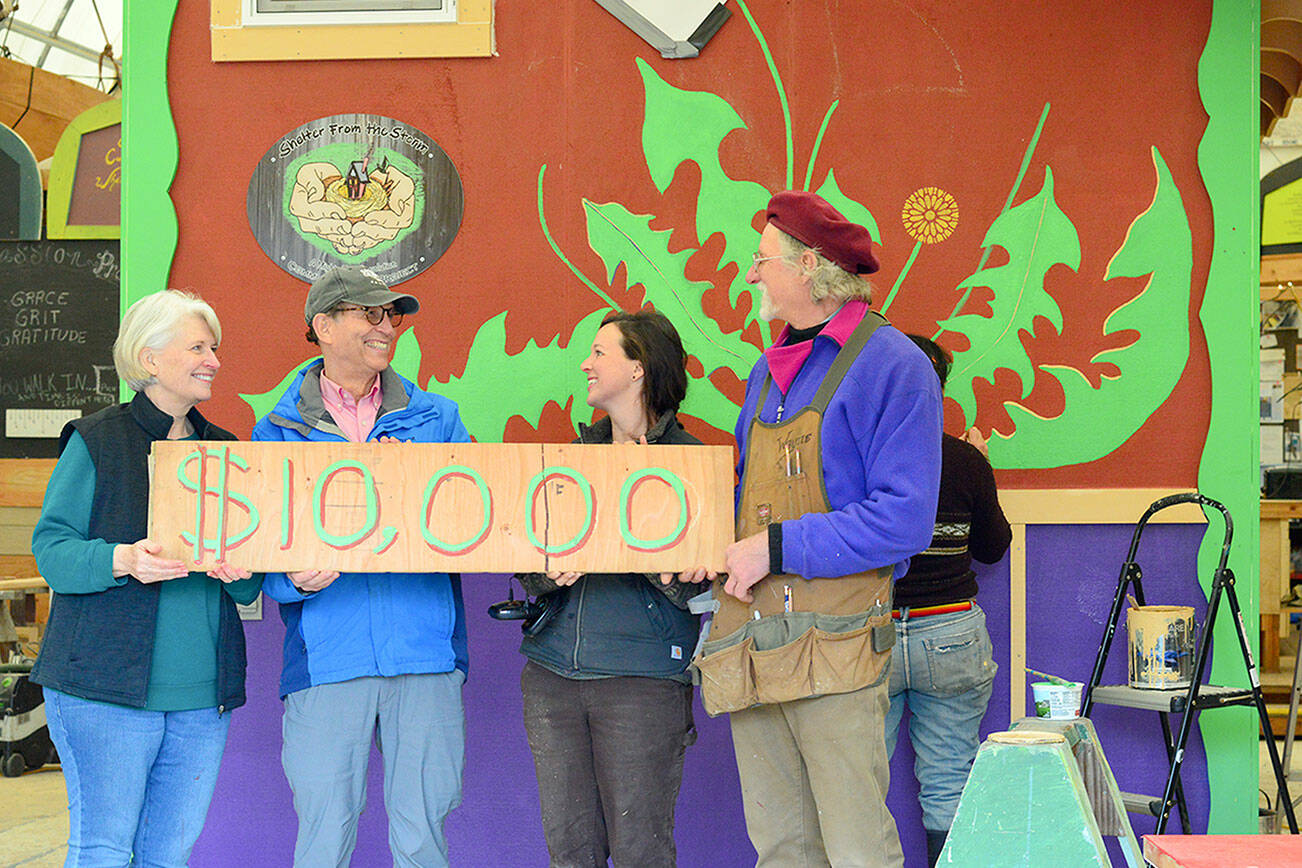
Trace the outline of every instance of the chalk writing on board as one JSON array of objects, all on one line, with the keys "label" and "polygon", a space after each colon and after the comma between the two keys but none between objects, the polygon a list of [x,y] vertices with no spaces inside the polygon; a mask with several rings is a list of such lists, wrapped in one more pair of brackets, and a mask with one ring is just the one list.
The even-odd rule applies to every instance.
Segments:
[{"label": "chalk writing on board", "polygon": [[75,270],[88,270],[91,275],[100,280],[117,282],[120,270],[116,250],[90,250],[82,248],[74,242],[58,243],[6,244],[0,247],[0,265],[9,264],[36,268],[43,265],[53,265]]},{"label": "chalk writing on board", "polygon": [[[57,241],[0,243],[0,350],[6,361],[0,369],[0,410],[79,410],[86,414],[117,402],[118,382],[112,362],[111,349],[118,325],[119,250],[117,241]],[[15,429],[0,440],[0,453],[7,457],[52,457],[57,449],[57,441],[27,438]]]}]

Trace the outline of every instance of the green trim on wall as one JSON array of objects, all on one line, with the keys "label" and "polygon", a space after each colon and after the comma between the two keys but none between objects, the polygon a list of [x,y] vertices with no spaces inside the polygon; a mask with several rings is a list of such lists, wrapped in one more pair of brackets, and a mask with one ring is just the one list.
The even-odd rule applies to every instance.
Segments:
[{"label": "green trim on wall", "polygon": [[[1199,490],[1229,507],[1236,530],[1230,561],[1252,648],[1258,644],[1259,446],[1256,400],[1259,246],[1258,182],[1259,136],[1258,98],[1260,10],[1258,0],[1215,0],[1207,43],[1199,64],[1199,88],[1209,121],[1199,148],[1199,168],[1213,208],[1213,250],[1203,303],[1199,314],[1208,348],[1212,386],[1210,423],[1199,468]],[[1207,756],[1211,796],[1209,834],[1241,834],[1257,832],[1258,778],[1258,728],[1255,708],[1230,708],[1199,716],[1199,725]],[[1210,682],[1248,686],[1237,638],[1228,610],[1218,614]],[[1223,530],[1220,520],[1212,518],[1199,553],[1198,570],[1205,592],[1219,556]]]},{"label": "green trim on wall", "polygon": [[[171,28],[178,0],[134,0],[124,4],[123,56],[129,59],[123,64],[123,164],[120,297],[121,311],[145,295],[166,288],[178,233],[176,212],[168,192],[178,163],[178,144],[169,104],[167,85],[167,60]],[[130,397],[131,390],[124,383],[119,388],[124,401]]]}]

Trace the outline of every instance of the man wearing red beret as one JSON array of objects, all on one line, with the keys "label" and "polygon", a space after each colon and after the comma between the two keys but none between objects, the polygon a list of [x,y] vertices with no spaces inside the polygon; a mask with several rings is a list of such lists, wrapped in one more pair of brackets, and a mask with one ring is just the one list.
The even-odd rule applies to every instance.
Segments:
[{"label": "man wearing red beret", "polygon": [[878,269],[869,233],[812,192],[787,191],[774,195],[747,280],[761,292],[760,317],[787,324],[751,372],[736,432],[741,457],[736,495],[738,541],[726,550],[727,576],[715,580],[714,597],[719,607],[697,662],[707,712],[729,712],[749,835],[759,855],[757,866],[819,865],[848,866],[901,865],[903,859],[896,827],[885,805],[890,767],[884,741],[890,652],[895,633],[891,620],[892,582],[931,541],[940,473],[941,399],[929,360],[910,340],[869,309],[872,286],[864,276]]}]

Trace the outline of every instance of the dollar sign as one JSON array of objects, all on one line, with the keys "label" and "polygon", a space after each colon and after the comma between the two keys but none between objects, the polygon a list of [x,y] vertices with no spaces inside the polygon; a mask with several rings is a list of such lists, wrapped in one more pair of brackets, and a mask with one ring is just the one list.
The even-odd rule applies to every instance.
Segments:
[{"label": "dollar sign", "polygon": [[[183,488],[196,494],[194,534],[182,532],[182,538],[193,545],[194,562],[202,562],[204,553],[212,551],[219,562],[225,561],[226,551],[247,539],[260,525],[259,511],[247,497],[229,490],[229,468],[233,466],[241,471],[247,472],[248,464],[238,456],[230,454],[227,447],[200,447],[179,462],[177,476]],[[247,526],[238,534],[227,536],[227,521],[229,506],[232,502],[244,510],[248,517]],[[216,501],[216,533],[211,537],[203,536],[210,496]],[[208,458],[217,458],[216,482],[209,481]],[[191,467],[197,462],[197,477],[191,475]]]}]

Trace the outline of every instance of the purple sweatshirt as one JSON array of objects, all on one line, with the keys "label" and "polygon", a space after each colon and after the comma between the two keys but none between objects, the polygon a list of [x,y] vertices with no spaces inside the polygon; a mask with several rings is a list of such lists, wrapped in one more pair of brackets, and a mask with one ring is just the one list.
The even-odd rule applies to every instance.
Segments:
[{"label": "purple sweatshirt", "polygon": [[[893,564],[896,579],[907,572],[909,558],[925,549],[931,541],[940,475],[942,410],[938,381],[928,359],[904,334],[885,324],[872,335],[829,403],[822,425],[822,458],[825,486],[832,510],[782,522],[782,568],[786,573],[809,577],[837,577]],[[759,418],[765,422],[777,422],[779,404],[785,420],[809,404],[836,354],[868,309],[864,302],[848,302],[811,341],[784,347],[789,329],[785,329],[750,374],[736,432],[741,457],[738,466],[739,480],[743,475],[749,430],[762,384],[772,364],[775,380]],[[740,487],[735,501],[740,509]]]}]

